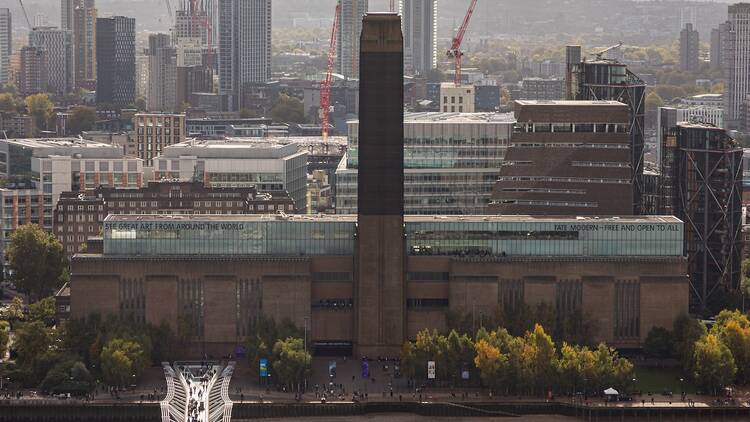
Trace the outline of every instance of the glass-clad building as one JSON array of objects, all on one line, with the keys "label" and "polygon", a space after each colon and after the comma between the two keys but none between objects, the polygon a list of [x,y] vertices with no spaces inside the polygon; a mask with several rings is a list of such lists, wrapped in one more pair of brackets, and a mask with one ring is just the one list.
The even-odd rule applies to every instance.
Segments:
[{"label": "glass-clad building", "polygon": [[[405,223],[407,254],[412,255],[503,257],[522,256],[591,256],[595,257],[660,256],[682,256],[683,223],[675,217],[590,218],[506,216],[433,217],[407,216]],[[354,255],[357,229],[356,216],[281,217],[258,215],[211,216],[111,215],[104,222],[104,254],[132,256],[211,256],[218,255],[241,256],[347,256]]]},{"label": "glass-clad building", "polygon": [[[492,190],[503,161],[515,120],[512,114],[480,113],[406,113],[404,117],[404,206],[406,215],[477,215],[486,213]],[[359,149],[359,121],[350,121],[348,127],[348,144],[347,153],[336,171],[336,200],[337,214],[352,214],[357,212]]]}]

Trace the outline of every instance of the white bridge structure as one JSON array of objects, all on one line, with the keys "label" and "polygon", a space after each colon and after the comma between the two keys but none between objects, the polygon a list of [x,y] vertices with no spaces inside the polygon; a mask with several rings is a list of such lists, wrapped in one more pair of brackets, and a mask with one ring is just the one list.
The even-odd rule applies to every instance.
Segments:
[{"label": "white bridge structure", "polygon": [[236,362],[230,362],[224,367],[216,362],[175,362],[173,366],[166,362],[162,363],[165,374],[167,389],[166,397],[160,403],[162,422],[230,422],[233,404],[229,396],[229,386]]}]

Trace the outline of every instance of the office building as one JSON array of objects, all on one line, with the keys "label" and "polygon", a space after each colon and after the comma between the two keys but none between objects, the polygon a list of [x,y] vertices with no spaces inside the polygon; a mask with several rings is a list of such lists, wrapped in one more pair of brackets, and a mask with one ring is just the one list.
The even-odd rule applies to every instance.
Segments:
[{"label": "office building", "polygon": [[266,139],[229,139],[222,141],[188,141],[163,148],[161,155],[153,158],[154,170],[159,172],[159,176],[184,181],[201,181],[208,187],[240,187],[255,186],[260,192],[273,191],[287,191],[294,201],[296,212],[304,212],[306,204],[307,152],[298,150],[297,144],[283,138]]},{"label": "office building", "polygon": [[522,81],[521,97],[518,99],[525,100],[535,100],[539,101],[546,100],[560,100],[564,99],[564,88],[565,84],[564,80],[555,78],[550,79],[538,78],[524,78]]},{"label": "office building", "polygon": [[135,73],[135,19],[122,16],[117,16],[109,18],[96,18],[96,42],[97,78],[96,101],[100,104],[110,104],[116,107],[127,107],[133,104],[135,100],[136,71]]},{"label": "office building", "polygon": [[[629,125],[632,180],[633,190],[633,213],[637,215],[643,213],[641,178],[644,168],[645,91],[646,85],[644,81],[628,69],[626,65],[615,60],[602,59],[598,56],[592,60],[583,59],[580,63],[570,63],[571,71],[566,82],[566,92],[571,93],[567,100],[618,101],[625,103],[629,109]],[[581,57],[580,46],[568,46],[568,56],[571,60],[577,57]]]},{"label": "office building", "polygon": [[52,195],[54,205],[62,192],[89,192],[101,185],[136,187],[142,185],[143,164],[140,159],[124,156],[123,147],[73,138],[53,138],[51,139],[0,139],[0,176],[11,183],[24,185]]},{"label": "office building", "polygon": [[20,95],[27,96],[48,91],[47,88],[48,77],[46,72],[48,68],[46,50],[42,48],[29,46],[24,46],[20,52],[20,71],[18,81],[18,91]]},{"label": "office building", "polygon": [[242,106],[242,99],[247,84],[266,83],[271,77],[271,0],[224,0],[219,2],[219,72],[220,88],[219,93],[226,96],[226,111],[239,111]]},{"label": "office building", "polygon": [[[513,114],[479,113],[406,113],[404,117],[404,206],[406,214],[476,215],[487,214],[492,192],[509,144],[515,121]],[[349,132],[347,153],[335,173],[335,197],[337,214],[356,214],[358,207],[359,138],[360,122],[355,120],[348,123]]]},{"label": "office building", "polygon": [[151,57],[145,49],[144,52],[136,55],[136,98],[142,98],[148,101],[150,76],[149,74]]},{"label": "office building", "polygon": [[727,27],[726,23],[722,23],[716,28],[712,29],[711,33],[710,48],[710,68],[714,71],[722,71],[725,69],[724,56],[724,51],[727,33]]},{"label": "office building", "polygon": [[177,144],[185,141],[186,137],[185,114],[138,113],[134,117],[134,126],[136,134],[134,145],[129,146],[129,150],[136,156],[144,160],[146,166],[151,166],[154,158],[160,155],[166,146]]},{"label": "office building", "polygon": [[61,29],[73,31],[73,37],[75,45],[73,58],[75,73],[75,81],[77,88],[96,89],[97,68],[96,47],[97,38],[96,29],[96,23],[98,15],[94,0],[61,0],[62,6]]},{"label": "office building", "polygon": [[0,8],[0,85],[7,84],[10,80],[10,60],[12,53],[12,15],[9,8]]},{"label": "office building", "polygon": [[515,101],[515,114],[517,123],[493,192],[490,213],[504,215],[576,215],[581,216],[628,215],[632,208],[632,188],[629,143],[629,114],[626,104],[613,101]]},{"label": "office building", "polygon": [[697,30],[693,29],[693,23],[687,23],[680,33],[680,40],[679,44],[680,52],[680,70],[687,72],[694,72],[698,71],[700,50],[699,34]]},{"label": "office building", "polygon": [[254,187],[232,188],[207,188],[200,182],[175,182],[166,180],[162,181],[149,182],[147,186],[136,188],[110,187],[99,187],[89,194],[69,192],[62,194],[55,207],[52,231],[61,243],[65,252],[70,255],[82,251],[88,238],[102,236],[104,219],[108,215],[158,214],[175,216],[196,214],[209,215],[260,214],[283,212],[294,212],[294,203],[285,192],[259,193]]},{"label": "office building", "polygon": [[172,46],[170,34],[153,34],[149,36],[149,90],[147,100],[148,109],[152,112],[174,112],[177,107],[177,50]]},{"label": "office building", "polygon": [[437,68],[438,55],[437,36],[438,0],[400,0],[400,4],[403,27],[405,62],[405,69],[411,74],[425,75],[428,71]]},{"label": "office building", "polygon": [[441,83],[440,90],[440,111],[448,113],[475,113],[475,87],[472,85],[461,85],[457,86],[451,82]]},{"label": "office building", "polygon": [[746,47],[750,41],[750,33],[746,29],[746,25],[750,17],[750,3],[739,3],[728,6],[728,19],[726,23],[726,36],[722,43],[723,59],[725,66],[724,76],[726,80],[725,91],[725,113],[726,129],[735,130],[739,129],[741,118],[741,108],[750,93],[750,85],[747,81],[750,77],[750,51]]},{"label": "office building", "polygon": [[663,200],[671,203],[671,211],[685,222],[684,248],[688,259],[688,271],[691,283],[691,310],[703,316],[714,315],[722,305],[712,299],[724,292],[733,292],[740,288],[742,251],[742,166],[743,148],[722,129],[703,123],[678,122],[676,126],[665,138],[662,174],[668,176],[663,183],[671,187]]},{"label": "office building", "polygon": [[19,182],[10,184],[6,187],[0,188],[0,272],[5,273],[5,248],[10,244],[10,237],[17,228],[26,224],[36,224],[48,231],[52,229],[52,195],[41,191],[32,187],[28,184]]},{"label": "office building", "polygon": [[195,118],[186,119],[187,134],[192,137],[207,139],[222,139],[231,135],[232,127],[240,127],[264,125],[270,126],[273,122],[270,118],[260,117],[262,118],[218,117],[209,117]]},{"label": "office building", "polygon": [[0,132],[4,131],[6,136],[9,138],[31,138],[34,134],[34,125],[33,118],[28,115],[9,115],[0,113]]},{"label": "office building", "polygon": [[192,95],[196,93],[209,93],[213,92],[213,69],[208,66],[201,66],[181,67],[177,66],[176,102],[176,106],[180,109],[184,110],[186,105],[198,104],[196,100]]},{"label": "office building", "polygon": [[360,38],[363,17],[368,11],[368,0],[338,0],[340,13],[339,20],[339,27],[337,45],[337,72],[348,78],[359,79]]},{"label": "office building", "polygon": [[501,88],[494,80],[479,81],[474,87],[475,93],[475,112],[493,112],[497,111],[502,101]]},{"label": "office building", "polygon": [[594,320],[596,329],[591,341],[604,341],[615,347],[640,347],[653,326],[668,327],[687,310],[686,260],[682,255],[683,223],[674,217],[622,217],[618,218],[469,216],[465,217],[403,216],[403,51],[399,16],[392,14],[367,15],[363,22],[360,133],[359,211],[357,216],[209,216],[112,215],[105,219],[101,244],[73,257],[69,295],[71,315],[75,320],[95,313],[174,327],[181,321],[191,320],[191,354],[230,354],[250,336],[253,324],[262,317],[307,327],[313,353],[362,356],[397,356],[405,340],[412,339],[423,329],[447,330],[447,314],[510,312],[544,302],[555,307],[562,319],[582,312]]},{"label": "office building", "polygon": [[44,50],[46,58],[47,91],[58,96],[62,96],[75,90],[74,47],[72,31],[59,29],[51,27],[37,27],[32,30],[29,35],[29,45]]}]

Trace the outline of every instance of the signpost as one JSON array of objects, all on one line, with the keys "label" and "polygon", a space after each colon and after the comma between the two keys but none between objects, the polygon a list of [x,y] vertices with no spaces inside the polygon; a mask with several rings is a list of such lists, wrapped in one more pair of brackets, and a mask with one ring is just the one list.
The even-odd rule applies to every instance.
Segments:
[{"label": "signpost", "polygon": [[261,358],[259,362],[260,376],[262,378],[267,378],[268,376],[268,360],[264,358]]},{"label": "signpost", "polygon": [[427,373],[428,379],[435,379],[436,377],[436,365],[435,361],[428,361],[427,366]]}]

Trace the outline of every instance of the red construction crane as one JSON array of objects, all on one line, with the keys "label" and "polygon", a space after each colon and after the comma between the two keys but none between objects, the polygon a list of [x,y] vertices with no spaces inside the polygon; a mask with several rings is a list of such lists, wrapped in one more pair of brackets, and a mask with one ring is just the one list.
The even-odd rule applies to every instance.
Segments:
[{"label": "red construction crane", "polygon": [[327,71],[325,75],[325,79],[321,82],[320,93],[320,108],[322,112],[322,121],[321,121],[323,141],[327,141],[329,135],[330,125],[331,90],[336,53],[337,40],[337,36],[339,28],[340,10],[340,2],[336,7],[331,36],[328,55]]},{"label": "red construction crane", "polygon": [[447,52],[447,57],[455,59],[455,73],[454,82],[456,86],[461,86],[461,73],[463,52],[461,50],[461,46],[467,29],[470,23],[472,16],[477,4],[477,0],[471,0],[471,3],[462,24],[458,30],[457,35],[453,38],[451,47]]}]

